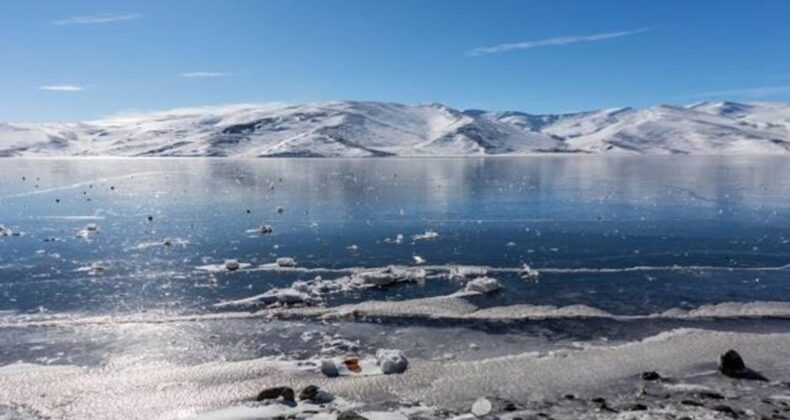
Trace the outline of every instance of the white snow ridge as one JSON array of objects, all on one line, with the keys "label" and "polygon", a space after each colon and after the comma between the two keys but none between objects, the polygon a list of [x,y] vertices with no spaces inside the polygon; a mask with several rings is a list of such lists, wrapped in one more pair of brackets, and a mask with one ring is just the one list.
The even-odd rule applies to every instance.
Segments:
[{"label": "white snow ridge", "polygon": [[461,111],[440,104],[406,105],[391,103],[346,101],[308,104],[260,104],[180,109],[162,112],[120,116],[80,123],[0,124],[0,156],[216,156],[239,157],[340,157],[521,155],[540,153],[717,154],[770,153],[790,153],[790,104],[774,103],[741,104],[728,102],[703,103],[682,107],[664,105],[645,109],[619,108],[572,114],[538,115],[516,112]]}]

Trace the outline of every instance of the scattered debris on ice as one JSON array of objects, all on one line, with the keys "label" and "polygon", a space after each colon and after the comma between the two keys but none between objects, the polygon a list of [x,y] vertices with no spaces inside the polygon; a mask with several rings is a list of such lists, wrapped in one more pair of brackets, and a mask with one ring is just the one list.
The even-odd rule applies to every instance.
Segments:
[{"label": "scattered debris on ice", "polygon": [[412,236],[412,240],[433,240],[438,239],[439,235],[436,231],[428,230],[421,234],[417,234]]},{"label": "scattered debris on ice", "polygon": [[94,262],[87,266],[80,267],[74,270],[76,272],[86,272],[92,276],[96,276],[104,274],[106,267],[103,263],[99,262]]},{"label": "scattered debris on ice", "polygon": [[10,229],[2,225],[0,225],[0,236],[5,237],[11,237],[22,236],[21,232]]},{"label": "scattered debris on ice", "polygon": [[91,223],[88,224],[82,229],[77,232],[76,237],[82,239],[88,240],[92,239],[95,235],[99,233],[99,227],[95,224]]}]

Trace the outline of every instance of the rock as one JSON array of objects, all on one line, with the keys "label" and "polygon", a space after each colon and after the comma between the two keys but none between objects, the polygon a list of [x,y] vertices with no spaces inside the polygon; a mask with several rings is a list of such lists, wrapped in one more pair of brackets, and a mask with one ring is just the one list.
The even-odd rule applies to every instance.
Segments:
[{"label": "rock", "polygon": [[256,399],[258,401],[272,400],[276,399],[281,398],[286,401],[293,402],[295,399],[295,394],[293,389],[289,387],[274,387],[265,389],[259,393]]},{"label": "rock", "polygon": [[709,399],[722,400],[726,398],[721,394],[716,392],[708,391],[702,391],[695,394],[697,395],[697,396],[704,399]]},{"label": "rock", "polygon": [[471,408],[472,414],[478,417],[484,416],[488,414],[492,411],[492,405],[490,401],[484,397],[480,397],[473,404]]},{"label": "rock", "polygon": [[504,411],[506,412],[510,412],[517,411],[518,409],[517,405],[515,403],[509,402],[503,408]]},{"label": "rock", "polygon": [[224,264],[225,268],[229,271],[235,271],[239,269],[240,268],[240,264],[237,260],[233,259],[229,259],[224,262]]},{"label": "rock", "polygon": [[172,246],[172,240],[170,238],[166,238],[162,241],[162,245],[166,247]]},{"label": "rock", "polygon": [[719,370],[723,375],[734,378],[741,379],[767,381],[767,378],[758,372],[751,369],[747,368],[742,358],[738,352],[734,350],[730,350],[720,356]]},{"label": "rock", "polygon": [[348,358],[344,360],[342,362],[345,367],[351,371],[355,373],[361,373],[362,369],[360,365],[359,364],[359,358],[355,357],[351,357],[353,358]]},{"label": "rock", "polygon": [[337,414],[337,420],[369,420],[365,417],[360,415],[355,412],[351,411],[345,411]]},{"label": "rock", "polygon": [[320,369],[323,374],[328,377],[339,377],[339,371],[337,366],[334,361],[330,360],[322,360]]},{"label": "rock", "polygon": [[634,404],[630,407],[630,411],[646,411],[648,408],[645,404],[637,403],[635,404]]},{"label": "rock", "polygon": [[681,401],[680,404],[689,406],[700,407],[704,405],[700,402],[694,400],[690,400],[686,399]]},{"label": "rock", "polygon": [[312,385],[308,385],[299,392],[298,397],[299,400],[314,400],[318,395],[320,390],[318,386]]},{"label": "rock", "polygon": [[720,356],[719,370],[726,375],[728,375],[742,371],[746,369],[745,363],[740,355],[736,350],[730,350]]},{"label": "rock", "polygon": [[720,412],[730,416],[730,417],[737,418],[738,414],[729,406],[725,405],[721,404],[723,405],[717,405],[713,407],[712,406],[712,410]]},{"label": "rock", "polygon": [[641,375],[642,380],[649,381],[655,381],[661,379],[661,375],[654,371],[646,371],[648,372],[643,372]]},{"label": "rock", "polygon": [[408,361],[402,351],[398,350],[379,349],[376,353],[377,365],[379,365],[384,374],[397,374],[405,372],[408,367]]},{"label": "rock", "polygon": [[273,227],[269,225],[263,224],[258,229],[260,234],[269,234],[273,233]]}]

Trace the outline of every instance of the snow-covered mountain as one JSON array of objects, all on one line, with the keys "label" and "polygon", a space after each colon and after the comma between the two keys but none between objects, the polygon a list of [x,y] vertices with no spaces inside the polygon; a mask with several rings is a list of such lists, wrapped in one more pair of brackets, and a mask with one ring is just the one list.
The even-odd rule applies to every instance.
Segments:
[{"label": "snow-covered mountain", "polygon": [[758,103],[707,102],[681,107],[663,105],[646,109],[619,108],[572,114],[538,115],[516,112],[461,111],[439,104],[413,106],[392,103],[347,101],[309,104],[267,104],[179,109],[163,112],[120,116],[80,123],[0,124],[0,156],[215,156],[248,157],[300,156],[309,157],[442,156],[511,155],[557,152],[593,153],[698,154],[790,153],[790,104]]}]

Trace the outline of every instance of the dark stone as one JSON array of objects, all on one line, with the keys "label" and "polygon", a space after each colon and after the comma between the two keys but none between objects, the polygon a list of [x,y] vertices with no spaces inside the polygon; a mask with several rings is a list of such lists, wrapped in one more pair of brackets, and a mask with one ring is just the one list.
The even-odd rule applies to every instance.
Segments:
[{"label": "dark stone", "polygon": [[365,417],[360,415],[355,412],[351,411],[344,411],[337,414],[337,420],[369,420]]},{"label": "dark stone", "polygon": [[514,403],[510,402],[505,405],[503,409],[504,411],[509,412],[517,411],[518,409],[518,408]]},{"label": "dark stone", "polygon": [[606,400],[604,398],[600,397],[595,397],[597,398],[593,398],[591,401],[595,403],[602,403],[600,404],[606,403]]},{"label": "dark stone", "polygon": [[657,372],[653,371],[646,371],[648,372],[644,372],[641,374],[641,378],[646,381],[655,381],[661,379],[661,377]]},{"label": "dark stone", "polygon": [[599,405],[599,410],[614,413],[618,413],[619,411],[611,407],[605,402]]},{"label": "dark stone", "polygon": [[719,370],[723,375],[734,378],[741,379],[767,381],[768,379],[757,371],[747,368],[739,353],[734,350],[730,350],[720,356]]},{"label": "dark stone", "polygon": [[577,397],[573,394],[567,394],[563,396],[565,397],[564,398],[568,400],[573,400]]},{"label": "dark stone", "polygon": [[746,368],[745,364],[742,358],[738,352],[734,350],[730,350],[720,356],[719,370],[726,375],[730,373],[739,372],[745,370]]},{"label": "dark stone", "polygon": [[718,393],[709,391],[702,391],[695,394],[700,398],[709,399],[722,400],[726,398],[722,395]]},{"label": "dark stone", "polygon": [[730,416],[734,418],[738,418],[738,414],[729,406],[725,405],[721,404],[723,405],[717,405],[711,408],[714,410],[725,414]]},{"label": "dark stone", "polygon": [[298,397],[299,400],[314,400],[316,396],[317,396],[319,392],[319,388],[314,385],[308,385],[299,392]]},{"label": "dark stone", "polygon": [[295,394],[293,389],[289,387],[275,387],[271,388],[265,389],[259,393],[256,399],[258,401],[270,400],[277,399],[281,397],[286,401],[294,401],[295,397]]},{"label": "dark stone", "polygon": [[630,409],[632,411],[644,411],[648,409],[649,408],[645,405],[640,403],[635,403],[637,404],[632,405]]},{"label": "dark stone", "polygon": [[693,400],[682,400],[680,403],[680,404],[689,406],[700,407],[704,405],[700,402]]}]

